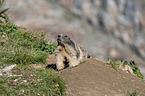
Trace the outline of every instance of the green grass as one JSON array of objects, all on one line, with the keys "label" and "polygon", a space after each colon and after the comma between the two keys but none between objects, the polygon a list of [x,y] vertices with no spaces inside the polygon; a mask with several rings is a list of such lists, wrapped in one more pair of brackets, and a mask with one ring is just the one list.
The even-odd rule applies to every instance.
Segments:
[{"label": "green grass", "polygon": [[42,32],[40,33],[36,32],[34,33],[23,28],[23,29],[17,26],[10,22],[4,22],[0,23],[0,54],[3,54],[0,56],[0,60],[4,62],[5,63],[10,63],[22,64],[39,63],[45,63],[47,58],[49,54],[54,54],[55,49],[56,47],[56,43],[51,41],[49,42],[51,43],[47,44],[48,40],[45,40],[44,35],[46,35]]},{"label": "green grass", "polygon": [[2,11],[2,6],[5,0],[0,0],[0,18],[1,18],[0,22],[4,21],[2,22],[8,22],[8,17],[6,13],[5,12],[10,8],[3,9]]},{"label": "green grass", "polygon": [[0,76],[0,96],[19,96],[17,95],[24,96],[39,96],[37,95],[44,96],[63,96],[65,95],[65,91],[66,87],[65,88],[65,83],[55,72],[55,71],[50,69],[48,70],[40,68],[36,69],[28,65],[17,65],[16,68],[13,68],[12,73],[14,75],[23,75],[21,76]]},{"label": "green grass", "polygon": [[[5,13],[8,9],[9,8],[5,9],[2,10],[2,6],[4,2],[4,0],[0,0],[0,74],[1,72],[4,74],[0,76],[0,96],[51,96],[64,96],[65,94],[65,90],[66,88],[65,83],[58,75],[55,70],[43,68],[38,68],[36,69],[30,65],[33,64],[45,64],[49,54],[54,54],[55,50],[57,46],[56,43],[51,41],[44,38],[45,34],[44,32],[33,32],[29,31],[25,28],[21,28],[10,22],[9,21],[8,17]],[[18,65],[9,72],[13,75],[12,76],[8,75],[7,72],[2,72],[4,67],[9,66],[13,64],[17,64]]]},{"label": "green grass", "polygon": [[10,63],[23,64],[40,63],[45,63],[47,58],[49,54],[54,54],[54,52],[56,48],[57,47],[55,42],[53,42],[50,40],[48,44],[48,41],[45,37],[44,39],[45,33],[43,32],[32,32],[25,29],[27,28],[21,28],[10,22],[9,21],[7,14],[5,12],[10,8],[4,9],[2,11],[2,6],[4,2],[4,0],[0,0],[0,55],[0,61],[4,63]]},{"label": "green grass", "polygon": [[137,63],[135,61],[131,60],[130,60],[129,64],[128,62],[124,60],[118,61],[114,61],[114,62],[109,60],[108,58],[108,61],[105,63],[112,66],[112,68],[116,69],[114,70],[119,70],[117,69],[121,66],[129,65],[132,69],[134,74],[139,77],[139,78],[144,79],[144,77],[142,73],[141,73],[139,68],[138,67]]}]

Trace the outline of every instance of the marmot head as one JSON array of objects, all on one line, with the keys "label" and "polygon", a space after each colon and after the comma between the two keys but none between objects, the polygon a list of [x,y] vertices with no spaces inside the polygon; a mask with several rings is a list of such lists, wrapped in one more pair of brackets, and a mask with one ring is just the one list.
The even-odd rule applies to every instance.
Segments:
[{"label": "marmot head", "polygon": [[66,46],[64,45],[66,44],[70,44],[71,41],[69,36],[63,34],[59,34],[57,38],[58,45]]},{"label": "marmot head", "polygon": [[76,48],[75,43],[71,40],[69,36],[63,34],[59,34],[57,38],[58,46],[60,46],[65,47],[69,45],[70,46],[75,50],[76,50]]}]

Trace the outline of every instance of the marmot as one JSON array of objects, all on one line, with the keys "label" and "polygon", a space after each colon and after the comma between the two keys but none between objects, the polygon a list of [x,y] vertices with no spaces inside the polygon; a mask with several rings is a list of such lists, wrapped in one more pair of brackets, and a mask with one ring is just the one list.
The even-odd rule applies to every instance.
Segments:
[{"label": "marmot", "polygon": [[67,67],[71,68],[77,66],[79,64],[84,62],[84,60],[85,62],[88,56],[87,51],[82,47],[77,45],[76,43],[71,40],[69,36],[63,34],[59,34],[57,38],[58,47],[56,48],[55,52],[56,62],[56,66],[57,70],[61,70]]}]

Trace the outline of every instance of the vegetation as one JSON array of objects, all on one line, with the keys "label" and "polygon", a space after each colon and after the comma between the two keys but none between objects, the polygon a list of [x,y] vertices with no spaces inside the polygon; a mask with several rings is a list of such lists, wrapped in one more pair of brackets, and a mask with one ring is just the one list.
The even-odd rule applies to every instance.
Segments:
[{"label": "vegetation", "polygon": [[1,61],[3,61],[5,63],[14,62],[12,63],[22,64],[39,63],[45,63],[46,61],[47,56],[48,58],[48,53],[53,54],[56,47],[56,43],[52,42],[52,41],[48,44],[47,45],[47,40],[44,39],[44,34],[43,32],[39,34],[40,33],[34,32],[36,33],[29,32],[31,31],[25,31],[27,30],[23,28],[23,29],[17,26],[10,22],[1,22],[0,25],[0,54],[3,54],[0,57]]},{"label": "vegetation", "polygon": [[[0,95],[3,96],[16,96],[20,95],[22,96],[26,95],[37,96],[37,95],[44,96],[64,96],[66,87],[65,86],[65,82],[58,76],[54,70],[50,69],[38,68],[36,69],[29,64],[45,64],[49,54],[54,54],[55,49],[56,47],[56,43],[51,41],[48,44],[48,40],[44,38],[45,33],[43,32],[31,32],[24,28],[21,28],[10,22],[9,23],[8,17],[5,12],[9,9],[8,8],[2,10],[2,6],[4,2],[4,0],[0,0],[0,55]],[[2,71],[4,70],[3,69],[8,66],[13,64],[17,64],[17,66],[11,70],[11,76]]]},{"label": "vegetation", "polygon": [[6,13],[5,12],[10,8],[4,9],[2,11],[2,6],[4,2],[4,0],[0,0],[0,19],[1,17],[0,23],[3,21],[8,22],[8,17]]},{"label": "vegetation", "polygon": [[133,93],[130,93],[129,90],[127,94],[130,96],[137,96],[137,94],[135,90]]},{"label": "vegetation", "polygon": [[[29,31],[28,32],[25,28],[21,28],[12,23],[8,21],[8,17],[5,13],[8,9],[9,8],[2,10],[0,10],[0,54],[3,54],[0,56],[0,60],[4,62],[4,63],[8,62],[7,63],[11,62],[19,64],[21,63],[22,64],[39,63],[45,63],[46,61],[47,56],[48,58],[48,53],[51,54],[53,54],[56,47],[56,43],[51,41],[50,42],[48,45],[47,42],[49,40],[45,40],[44,37],[45,33],[43,32],[39,33],[37,32],[33,33]],[[1,8],[4,1],[5,0],[0,0],[0,9]]]},{"label": "vegetation", "polygon": [[142,73],[141,73],[139,68],[138,67],[136,62],[132,60],[130,60],[129,64],[128,62],[124,60],[118,61],[114,61],[114,62],[109,60],[108,58],[108,62],[107,60],[106,64],[111,65],[115,70],[119,70],[117,69],[121,66],[125,67],[125,65],[129,65],[132,69],[134,74],[139,77],[139,78],[144,79],[144,77]]},{"label": "vegetation", "polygon": [[1,76],[0,79],[0,96],[33,96],[64,96],[65,94],[65,82],[56,74],[54,70],[48,70],[40,68],[36,69],[28,65],[18,65],[12,70],[12,74],[16,76]]}]

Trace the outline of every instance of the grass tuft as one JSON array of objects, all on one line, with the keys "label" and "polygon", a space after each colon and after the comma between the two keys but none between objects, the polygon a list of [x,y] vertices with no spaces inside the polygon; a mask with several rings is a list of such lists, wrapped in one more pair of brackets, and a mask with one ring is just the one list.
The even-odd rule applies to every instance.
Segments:
[{"label": "grass tuft", "polygon": [[[5,23],[4,21],[4,23],[0,23],[1,24],[0,29],[0,54],[3,54],[0,56],[0,60],[4,62],[5,63],[10,63],[10,62],[18,64],[22,64],[39,63],[45,63],[47,58],[49,54],[54,54],[54,52],[56,48],[57,47],[55,42],[50,41],[49,45],[48,43],[47,45],[48,40],[45,40],[43,33],[36,33],[38,32],[33,33],[29,31],[27,31],[15,25],[10,22]],[[25,31],[22,31],[23,30]]]},{"label": "grass tuft", "polygon": [[41,95],[39,96],[64,96],[65,94],[65,88],[66,90],[65,82],[54,72],[56,71],[49,69],[51,70],[41,69],[36,69],[28,65],[18,65],[12,70],[12,74],[15,75],[23,75],[21,76],[0,76],[0,95],[8,95],[16,96],[20,95],[22,96],[26,95],[35,96]]},{"label": "grass tuft", "polygon": [[122,66],[124,67],[125,65],[129,65],[133,71],[133,73],[137,76],[142,79],[144,79],[144,77],[142,73],[141,73],[139,68],[138,67],[137,63],[135,61],[131,60],[130,60],[129,64],[126,60],[116,61],[114,61],[114,62],[108,59],[109,60],[105,63],[112,66],[112,68],[115,68],[113,69],[118,70],[119,67]]},{"label": "grass tuft", "polygon": [[136,90],[132,93],[131,94],[128,90],[127,95],[132,96],[138,96],[136,92]]},{"label": "grass tuft", "polygon": [[25,29],[27,28],[21,28],[10,22],[9,23],[8,17],[5,12],[9,9],[7,8],[2,10],[2,6],[5,0],[0,0],[0,55],[0,61],[4,63],[11,63],[22,64],[39,63],[45,63],[47,58],[49,54],[54,54],[54,52],[56,48],[57,47],[55,42],[50,41],[48,45],[48,39],[47,41],[44,37],[45,33],[43,32],[40,33],[36,32],[32,32]]},{"label": "grass tuft", "polygon": [[[2,6],[5,0],[0,0],[0,96],[39,96],[37,95],[44,96],[64,96],[65,94],[65,90],[66,88],[65,83],[58,75],[54,70],[42,68],[36,69],[28,64],[45,63],[46,63],[46,58],[47,60],[49,54],[54,54],[54,52],[57,46],[55,42],[49,41],[48,43],[48,40],[44,38],[45,33],[43,32],[33,32],[29,31],[24,28],[21,28],[10,22],[9,23],[8,16],[4,13],[9,9],[3,9],[2,11]],[[11,70],[12,69],[3,72],[3,69],[9,65],[11,65],[12,64],[17,64],[17,66]],[[11,74],[6,74],[9,73]]]}]

